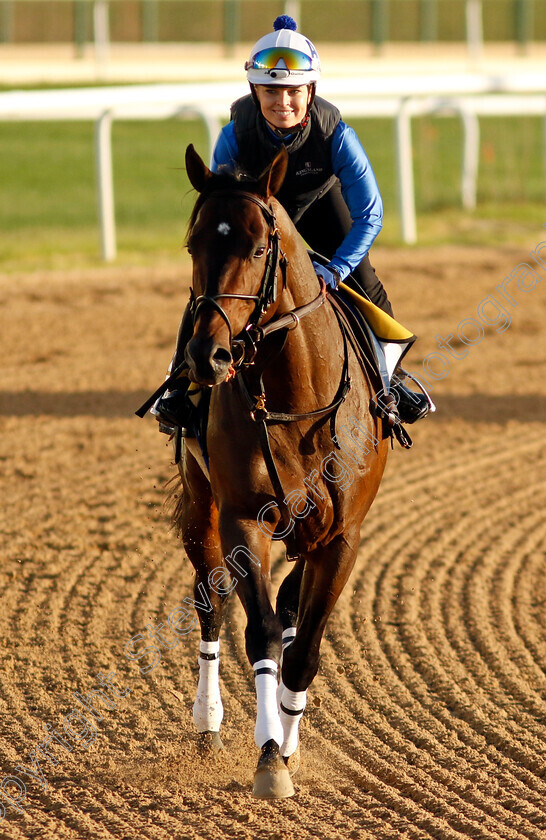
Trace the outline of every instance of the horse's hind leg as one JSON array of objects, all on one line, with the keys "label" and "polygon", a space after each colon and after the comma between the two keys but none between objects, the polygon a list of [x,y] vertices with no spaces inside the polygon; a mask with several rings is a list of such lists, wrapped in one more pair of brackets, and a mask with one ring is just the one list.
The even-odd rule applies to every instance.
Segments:
[{"label": "horse's hind leg", "polygon": [[345,535],[334,540],[325,548],[319,548],[306,558],[301,579],[297,631],[291,643],[284,648],[283,655],[282,676],[278,694],[281,722],[283,726],[284,739],[280,754],[286,759],[296,752],[298,745],[298,730],[306,705],[307,691],[318,670],[320,645],[327,621],[354,565],[356,550]]},{"label": "horse's hind leg", "polygon": [[[203,748],[223,749],[219,733],[223,712],[219,681],[219,634],[222,623],[225,603],[231,589],[229,585],[222,588],[215,584],[217,576],[210,579],[212,570],[226,568],[220,551],[217,523],[217,512],[210,491],[210,485],[196,463],[191,464],[191,455],[185,453],[184,488],[177,507],[176,524],[181,533],[185,549],[196,573],[194,585],[194,602],[201,627],[201,637],[198,660],[199,666],[199,679],[193,710],[193,719],[200,737],[200,743]],[[229,580],[229,572],[224,576]]]},{"label": "horse's hind leg", "polygon": [[[305,705],[305,696],[289,696],[281,676],[277,690],[277,703],[281,722],[283,729],[283,742],[280,748],[280,754],[283,758],[291,774],[295,773],[299,766],[298,730]],[[305,566],[305,558],[300,558],[280,585],[277,597],[276,610],[283,626],[282,641],[281,666],[285,650],[293,642],[296,635],[301,583]]]},{"label": "horse's hind leg", "polygon": [[299,604],[301,583],[305,564],[305,560],[301,557],[295,564],[291,571],[282,582],[279,588],[276,604],[276,612],[281,622],[283,630],[282,639],[283,649],[292,642],[295,635]]}]

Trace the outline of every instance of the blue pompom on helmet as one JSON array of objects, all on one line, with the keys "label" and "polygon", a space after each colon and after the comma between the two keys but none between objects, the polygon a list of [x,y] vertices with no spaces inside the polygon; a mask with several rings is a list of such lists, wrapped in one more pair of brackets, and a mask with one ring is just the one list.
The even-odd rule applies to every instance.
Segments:
[{"label": "blue pompom on helmet", "polygon": [[274,31],[266,35],[256,42],[252,49],[250,58],[245,64],[247,78],[251,85],[278,85],[294,87],[316,83],[320,77],[321,72],[319,56],[312,42],[297,32],[297,23],[289,15],[280,15],[274,22],[273,27]]}]

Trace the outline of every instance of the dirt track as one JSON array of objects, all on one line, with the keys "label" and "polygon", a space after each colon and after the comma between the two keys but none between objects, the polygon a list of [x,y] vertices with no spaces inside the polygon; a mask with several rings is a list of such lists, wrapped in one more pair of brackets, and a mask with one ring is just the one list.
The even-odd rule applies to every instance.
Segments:
[{"label": "dirt track", "polygon": [[[253,800],[249,789],[257,753],[253,744],[254,700],[251,669],[244,655],[242,610],[234,598],[222,638],[221,668],[227,752],[220,760],[205,763],[197,754],[191,712],[196,675],[197,631],[163,654],[161,665],[146,675],[123,655],[126,642],[152,622],[157,626],[190,590],[192,574],[162,509],[172,454],[150,418],[139,422],[131,412],[164,375],[188,281],[175,265],[146,270],[107,270],[0,278],[3,377],[0,398],[0,447],[2,562],[0,779],[13,774],[27,781],[24,815],[5,799],[0,838],[84,839],[303,838],[534,840],[546,838],[546,480],[545,476],[546,360],[541,331],[546,315],[543,283],[527,293],[515,288],[510,327],[500,334],[491,327],[436,387],[437,415],[414,428],[415,449],[391,453],[384,483],[362,531],[362,547],[356,569],[328,627],[319,674],[310,691],[302,735],[302,762],[295,799],[272,803]],[[410,368],[417,370],[424,355],[438,350],[433,336],[453,332],[461,320],[476,316],[476,307],[526,255],[521,250],[375,250],[375,265],[388,286],[398,316],[423,338],[412,352]],[[58,764],[41,760],[44,782],[15,770],[16,766],[32,767],[31,751],[46,737],[45,722],[64,735],[63,718],[80,706],[73,696],[99,687],[97,675],[114,671],[116,686],[131,689],[87,734],[73,718],[82,739],[69,754],[59,744],[49,748]],[[277,584],[287,568],[281,561],[274,570]],[[4,781],[7,793],[18,796],[15,786]]]}]

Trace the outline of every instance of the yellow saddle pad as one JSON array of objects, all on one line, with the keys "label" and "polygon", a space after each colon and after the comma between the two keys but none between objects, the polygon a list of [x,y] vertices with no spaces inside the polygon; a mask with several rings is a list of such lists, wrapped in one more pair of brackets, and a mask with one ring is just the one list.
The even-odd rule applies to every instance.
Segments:
[{"label": "yellow saddle pad", "polygon": [[400,343],[411,343],[416,340],[416,336],[392,317],[370,301],[360,295],[343,282],[339,286],[364,316],[376,336],[380,341]]}]

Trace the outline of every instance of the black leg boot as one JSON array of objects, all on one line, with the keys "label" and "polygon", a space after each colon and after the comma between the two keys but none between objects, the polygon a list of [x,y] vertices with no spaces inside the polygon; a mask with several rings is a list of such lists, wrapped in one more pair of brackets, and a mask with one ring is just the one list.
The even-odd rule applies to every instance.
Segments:
[{"label": "black leg boot", "polygon": [[[160,424],[160,431],[170,434],[179,429],[182,437],[194,437],[198,410],[196,403],[198,403],[199,388],[191,383],[187,375],[187,369],[183,368],[173,385],[157,400],[152,410]],[[185,348],[192,336],[193,328],[192,318],[188,306],[185,311],[179,328],[176,349],[171,365],[171,370],[175,370],[184,360]],[[193,397],[189,396],[187,392],[193,392]]]},{"label": "black leg boot", "polygon": [[405,384],[409,377],[406,371],[404,371],[399,365],[395,370],[392,377],[390,391],[396,401],[399,419],[402,424],[411,424],[425,417],[431,412],[435,411],[435,407],[433,402],[417,381],[416,383],[422,390],[417,392],[410,389]]}]

